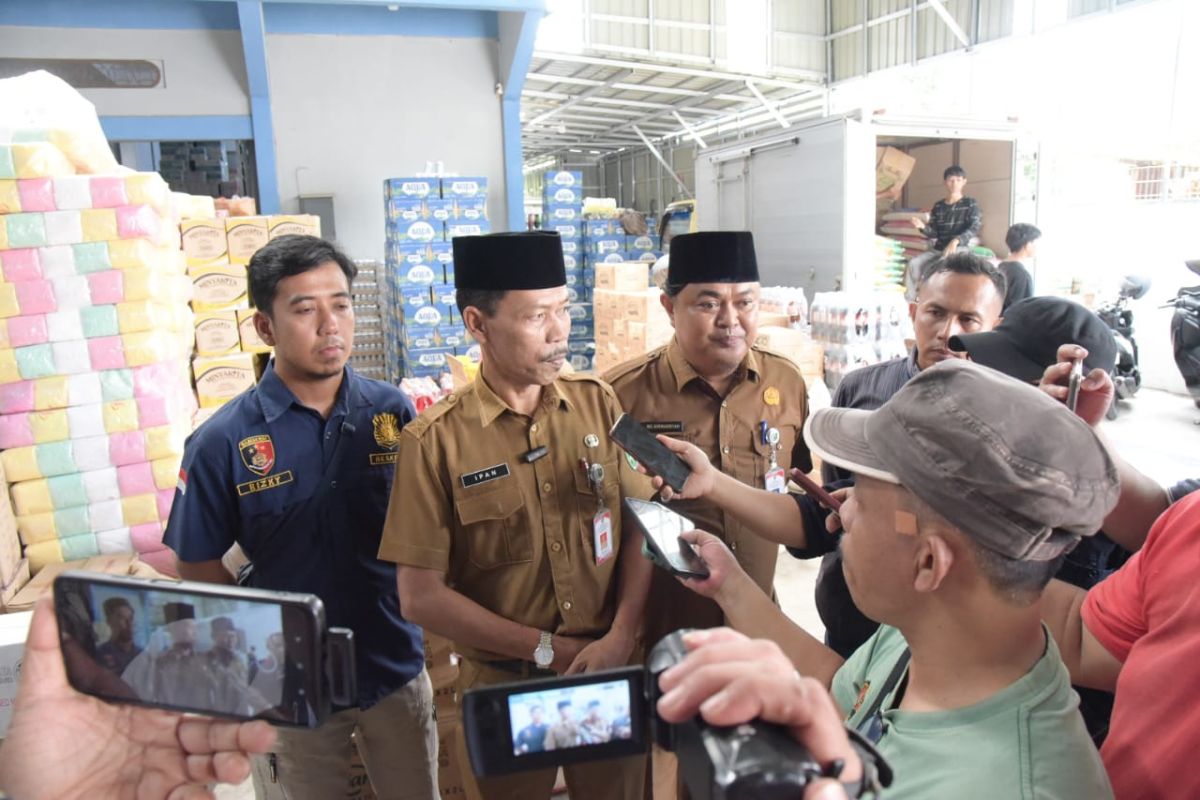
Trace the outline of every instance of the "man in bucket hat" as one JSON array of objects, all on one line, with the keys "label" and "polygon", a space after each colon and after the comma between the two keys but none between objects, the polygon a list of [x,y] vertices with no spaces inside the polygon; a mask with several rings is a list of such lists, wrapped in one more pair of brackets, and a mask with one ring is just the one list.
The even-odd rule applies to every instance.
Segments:
[{"label": "man in bucket hat", "polygon": [[828,683],[849,724],[877,743],[897,774],[890,798],[974,795],[1001,797],[1038,795],[1087,798],[1111,796],[1106,776],[1082,722],[1057,648],[1041,622],[1039,597],[1069,549],[1098,528],[1119,494],[1116,467],[1089,426],[1038,390],[978,365],[952,360],[922,371],[877,411],[823,409],[812,416],[804,433],[813,453],[854,473],[857,483],[840,511],[847,582],[857,606],[883,626],[846,661],[790,622],[738,569],[736,561],[717,538],[696,530],[682,537],[697,545],[712,575],[688,585],[718,601],[733,627],[751,636],[775,639],[803,673]]}]

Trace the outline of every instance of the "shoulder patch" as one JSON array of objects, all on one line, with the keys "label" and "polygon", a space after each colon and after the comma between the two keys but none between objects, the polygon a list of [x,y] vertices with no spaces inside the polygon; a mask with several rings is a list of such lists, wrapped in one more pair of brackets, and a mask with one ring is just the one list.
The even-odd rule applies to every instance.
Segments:
[{"label": "shoulder patch", "polygon": [[755,345],[752,350],[759,356],[765,367],[769,364],[769,368],[778,369],[794,377],[803,383],[804,379],[803,374],[798,364],[790,357],[782,353]]},{"label": "shoulder patch", "polygon": [[401,431],[401,436],[412,436],[419,439],[423,437],[434,425],[439,420],[455,409],[465,393],[470,393],[470,389],[455,391],[432,406],[419,413],[415,418],[404,426]]},{"label": "shoulder patch", "polygon": [[613,384],[641,368],[656,361],[666,350],[667,345],[662,345],[642,355],[627,360],[611,368],[604,374],[603,379],[607,382]]}]

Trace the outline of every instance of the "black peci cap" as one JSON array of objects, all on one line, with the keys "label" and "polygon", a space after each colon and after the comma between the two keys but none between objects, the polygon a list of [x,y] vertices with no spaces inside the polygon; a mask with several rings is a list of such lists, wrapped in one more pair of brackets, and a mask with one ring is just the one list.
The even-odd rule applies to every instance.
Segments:
[{"label": "black peci cap", "polygon": [[513,232],[475,236],[455,237],[452,241],[455,272],[455,285],[457,289],[491,290],[495,291],[547,289],[565,286],[566,280],[561,240],[557,232],[545,231]]},{"label": "black peci cap", "polygon": [[758,282],[759,276],[752,234],[745,231],[713,231],[677,235],[671,240],[668,267],[668,284],[678,286],[694,283],[735,283]]}]

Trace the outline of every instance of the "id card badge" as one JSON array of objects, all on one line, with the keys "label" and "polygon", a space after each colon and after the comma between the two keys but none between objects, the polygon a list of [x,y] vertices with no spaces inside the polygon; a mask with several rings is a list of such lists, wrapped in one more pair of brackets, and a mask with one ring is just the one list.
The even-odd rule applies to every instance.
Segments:
[{"label": "id card badge", "polygon": [[765,488],[767,492],[782,494],[786,493],[786,486],[787,482],[785,470],[781,466],[768,470],[764,477]]},{"label": "id card badge", "polygon": [[613,556],[613,536],[611,511],[607,509],[602,509],[595,514],[593,518],[594,551],[597,566],[601,565]]}]

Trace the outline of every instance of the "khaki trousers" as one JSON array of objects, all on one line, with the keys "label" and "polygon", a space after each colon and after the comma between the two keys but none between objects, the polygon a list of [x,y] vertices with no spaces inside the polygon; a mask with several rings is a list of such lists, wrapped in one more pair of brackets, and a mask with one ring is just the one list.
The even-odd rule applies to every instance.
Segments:
[{"label": "khaki trousers", "polygon": [[411,681],[364,712],[356,708],[343,710],[331,715],[324,725],[314,729],[279,728],[275,757],[275,775],[273,781],[267,759],[257,759],[253,774],[258,800],[326,800],[346,797],[349,786],[353,735],[373,789],[381,800],[436,800],[439,796],[437,776],[437,754],[438,742],[431,684],[425,669]]}]

